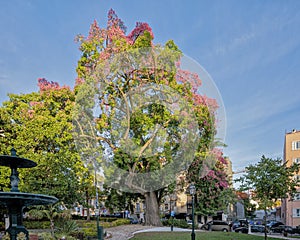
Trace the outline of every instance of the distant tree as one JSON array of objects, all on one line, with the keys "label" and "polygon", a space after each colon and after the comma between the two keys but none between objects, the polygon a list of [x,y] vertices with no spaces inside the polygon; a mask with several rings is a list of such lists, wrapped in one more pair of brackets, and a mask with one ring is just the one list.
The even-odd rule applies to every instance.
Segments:
[{"label": "distant tree", "polygon": [[133,203],[137,201],[139,198],[143,198],[143,196],[139,194],[132,193],[119,191],[115,189],[106,187],[106,191],[104,193],[106,197],[105,201],[105,205],[110,211],[112,213],[115,211],[120,212],[124,212],[122,211],[129,210],[132,214],[134,211],[134,207]]},{"label": "distant tree", "polygon": [[249,196],[247,198],[243,199],[244,209],[246,218],[251,218],[251,220],[254,216],[255,218],[254,213],[256,210],[256,204],[251,203]]},{"label": "distant tree", "polygon": [[[261,160],[256,164],[252,164],[246,167],[246,173],[240,178],[235,181],[240,182],[240,191],[251,191],[253,195],[252,198],[258,202],[259,208],[264,210],[265,214],[264,218],[266,221],[267,210],[271,208],[275,205],[277,200],[295,196],[294,195],[297,191],[297,187],[299,187],[300,183],[298,179],[294,177],[300,170],[299,164],[294,164],[290,166],[287,166],[287,162],[284,162],[280,159],[275,159],[269,158],[262,156]],[[265,239],[267,239],[267,234],[265,231]]]}]

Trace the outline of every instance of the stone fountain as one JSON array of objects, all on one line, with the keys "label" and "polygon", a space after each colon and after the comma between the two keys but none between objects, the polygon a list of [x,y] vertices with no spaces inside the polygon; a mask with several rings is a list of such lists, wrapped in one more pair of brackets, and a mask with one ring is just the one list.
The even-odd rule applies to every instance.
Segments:
[{"label": "stone fountain", "polygon": [[52,196],[37,194],[20,192],[18,188],[19,181],[20,181],[19,177],[18,168],[31,168],[37,166],[37,164],[31,160],[21,158],[16,155],[16,151],[13,147],[10,155],[0,155],[0,166],[10,167],[11,171],[10,181],[11,185],[11,189],[10,192],[0,192],[0,206],[4,206],[8,209],[9,221],[9,226],[7,230],[12,240],[17,240],[17,235],[21,232],[25,234],[27,239],[29,239],[27,229],[23,225],[23,209],[26,207],[36,205],[45,205],[57,203],[58,199]]}]

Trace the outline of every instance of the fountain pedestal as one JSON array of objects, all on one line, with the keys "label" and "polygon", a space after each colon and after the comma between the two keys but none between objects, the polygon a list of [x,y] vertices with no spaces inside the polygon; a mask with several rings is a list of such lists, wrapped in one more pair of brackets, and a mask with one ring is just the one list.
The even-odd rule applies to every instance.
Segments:
[{"label": "fountain pedestal", "polygon": [[39,205],[45,205],[57,203],[58,199],[52,196],[44,195],[40,194],[24,193],[19,191],[18,186],[20,180],[19,177],[18,168],[29,168],[34,167],[38,164],[30,160],[18,157],[15,150],[13,148],[11,151],[12,156],[4,155],[0,155],[0,166],[6,166],[11,168],[11,174],[10,178],[11,186],[11,192],[0,192],[0,205],[5,207],[8,209],[9,221],[9,226],[6,231],[10,234],[10,238],[13,240],[17,240],[17,235],[21,232],[25,234],[27,239],[29,239],[27,229],[23,225],[23,209],[28,206]]}]

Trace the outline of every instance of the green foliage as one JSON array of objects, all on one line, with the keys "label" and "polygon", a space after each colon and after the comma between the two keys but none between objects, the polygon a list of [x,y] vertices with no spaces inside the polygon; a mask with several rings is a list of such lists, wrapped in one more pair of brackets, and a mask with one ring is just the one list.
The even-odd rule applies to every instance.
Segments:
[{"label": "green foliage", "polygon": [[256,210],[256,204],[252,204],[250,200],[250,198],[245,198],[247,199],[243,199],[244,208],[245,212],[245,216],[248,220],[249,217],[249,219],[253,219],[255,217],[254,213]]},{"label": "green foliage", "polygon": [[[138,192],[148,198],[149,188],[154,188],[158,185],[162,188],[176,180],[176,174],[187,165],[181,159],[193,158],[193,153],[189,154],[187,148],[196,148],[198,152],[208,151],[213,141],[216,132],[215,127],[214,107],[208,105],[209,99],[204,96],[200,96],[198,89],[202,83],[198,75],[182,69],[178,66],[182,53],[172,40],[165,43],[164,47],[153,43],[153,34],[151,28],[145,23],[138,23],[131,33],[126,36],[120,20],[115,13],[110,12],[107,26],[103,28],[99,27],[96,21],[91,25],[89,34],[86,38],[80,35],[77,39],[80,45],[81,56],[77,64],[78,81],[75,89],[76,97],[76,125],[79,130],[78,138],[85,138],[81,145],[84,153],[94,152],[95,146],[102,146],[103,152],[98,149],[98,153],[106,152],[113,164],[130,175],[129,177],[121,176],[117,182],[114,175],[117,171],[108,167],[105,172],[106,180],[113,182],[114,187],[121,186],[125,191]],[[150,200],[146,207],[151,209],[146,216],[146,223],[153,225],[160,224],[158,211],[152,211],[159,207],[156,200]],[[150,85],[152,89],[150,94],[153,98],[164,99],[164,103],[168,103],[180,106],[181,110],[168,108],[165,104],[150,101],[146,104],[140,103],[143,99],[137,100],[137,96],[146,96]],[[201,128],[205,130],[198,145],[194,147],[184,141],[186,136],[190,136],[190,143],[199,137]],[[150,177],[141,178],[134,181],[131,175],[153,173]],[[195,116],[196,120],[194,125],[187,121],[194,117],[188,116]],[[93,109],[99,110],[99,116],[93,116]],[[157,170],[165,170],[163,174],[159,175]],[[155,194],[159,199],[159,192],[155,188]],[[195,131],[186,132],[194,126]],[[177,98],[183,98],[184,105],[181,101]],[[162,86],[169,87],[162,90]],[[152,208],[151,203],[157,205]],[[127,129],[122,132],[120,128]],[[186,120],[181,122],[182,118]],[[197,177],[198,173],[193,175]]]},{"label": "green foliage", "polygon": [[0,223],[0,231],[5,230],[5,224],[2,220]]},{"label": "green foliage", "polygon": [[51,235],[52,234],[48,232],[44,232],[40,234],[37,235],[39,235],[39,239],[46,240],[55,240],[56,238],[55,237]]},{"label": "green foliage", "polygon": [[115,189],[106,187],[106,190],[102,193],[107,196],[105,199],[105,205],[110,211],[111,212],[118,212],[126,210],[126,209],[132,212],[134,211],[134,207],[132,203],[137,201],[136,200],[139,198],[143,198],[141,194],[137,194],[125,192],[121,192]]},{"label": "green foliage", "polygon": [[78,232],[79,230],[79,229],[78,225],[76,221],[72,220],[59,219],[59,220],[55,222],[56,229],[55,231],[55,235],[60,235],[69,236]]},{"label": "green foliage", "polygon": [[164,226],[171,226],[173,225],[174,227],[183,228],[190,228],[190,226],[187,222],[186,220],[182,219],[175,219],[169,218],[171,219],[165,220],[162,222]]},{"label": "green foliage", "polygon": [[[81,229],[85,236],[96,237],[97,235],[97,223],[96,221],[84,222],[80,221],[79,225]],[[117,226],[130,224],[130,220],[126,219],[119,219],[112,221],[107,221],[103,222],[103,220],[101,217],[100,227],[101,225],[104,229]]]},{"label": "green foliage", "polygon": [[24,222],[24,226],[28,229],[50,229],[50,222],[48,221],[32,220],[25,220]]},{"label": "green foliage", "polygon": [[93,237],[97,237],[97,230],[96,225],[95,227],[85,228],[82,229],[82,233],[83,232],[85,236]]},{"label": "green foliage", "polygon": [[218,149],[214,149],[210,152],[200,152],[196,157],[195,161],[191,165],[187,176],[190,182],[194,182],[196,189],[195,206],[197,214],[207,216],[216,214],[216,212],[222,210],[226,213],[228,204],[234,203],[236,199],[235,194],[233,190],[230,186],[228,177],[225,168],[227,164],[227,160],[223,157],[223,153]]},{"label": "green foliage", "polygon": [[[75,96],[74,92],[67,87],[60,87],[57,83],[49,82],[44,79],[39,79],[39,85],[40,89],[38,93],[24,94],[9,94],[10,99],[0,108],[1,115],[0,116],[1,129],[5,131],[5,138],[0,137],[0,153],[9,155],[11,147],[14,146],[19,156],[33,160],[38,164],[34,169],[19,169],[21,181],[19,185],[20,191],[37,193],[51,195],[55,196],[66,204],[73,205],[74,202],[82,202],[86,197],[88,191],[90,197],[94,196],[93,178],[83,164],[75,147],[75,143],[73,137],[72,111],[74,106]],[[0,189],[4,191],[9,191],[9,171],[4,167],[0,167]]]},{"label": "green foliage", "polygon": [[300,164],[294,164],[290,166],[286,165],[289,163],[284,162],[280,159],[275,159],[269,158],[262,156],[261,160],[256,164],[252,164],[246,167],[246,173],[240,178],[236,180],[241,183],[240,190],[242,191],[251,190],[253,193],[253,199],[258,201],[260,209],[267,209],[273,207],[275,202],[279,199],[293,197],[296,192],[296,188],[300,186],[298,178],[293,177],[299,172],[300,168]]},{"label": "green foliage", "polygon": [[[240,178],[236,180],[241,183],[240,190],[242,191],[251,190],[253,193],[253,199],[257,201],[259,205],[259,208],[264,210],[266,220],[267,214],[267,209],[274,207],[275,203],[278,199],[282,199],[291,197],[292,198],[297,191],[297,187],[300,187],[300,182],[298,178],[294,178],[294,175],[300,171],[300,164],[294,164],[288,167],[288,162],[283,162],[280,158],[275,159],[269,158],[262,156],[260,160],[257,164],[252,164],[246,167],[246,173]],[[265,239],[267,239],[267,234],[265,231]]]}]

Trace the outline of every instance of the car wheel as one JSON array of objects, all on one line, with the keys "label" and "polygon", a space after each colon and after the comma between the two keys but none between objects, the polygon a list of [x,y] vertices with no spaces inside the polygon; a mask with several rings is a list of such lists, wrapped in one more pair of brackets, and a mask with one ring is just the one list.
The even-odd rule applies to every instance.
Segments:
[{"label": "car wheel", "polygon": [[228,229],[225,228],[221,231],[225,232],[228,232]]}]

